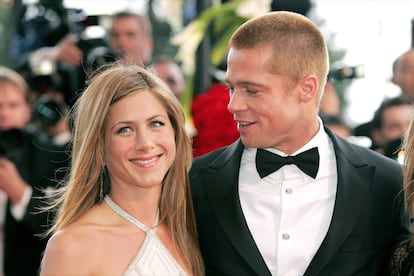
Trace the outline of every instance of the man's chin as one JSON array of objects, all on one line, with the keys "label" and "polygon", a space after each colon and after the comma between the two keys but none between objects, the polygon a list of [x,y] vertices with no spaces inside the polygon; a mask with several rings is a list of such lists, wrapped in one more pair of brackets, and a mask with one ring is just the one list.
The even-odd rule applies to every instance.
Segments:
[{"label": "man's chin", "polygon": [[256,148],[260,147],[257,142],[253,139],[249,137],[248,137],[245,135],[241,135],[240,137],[242,142],[245,147],[252,148]]}]

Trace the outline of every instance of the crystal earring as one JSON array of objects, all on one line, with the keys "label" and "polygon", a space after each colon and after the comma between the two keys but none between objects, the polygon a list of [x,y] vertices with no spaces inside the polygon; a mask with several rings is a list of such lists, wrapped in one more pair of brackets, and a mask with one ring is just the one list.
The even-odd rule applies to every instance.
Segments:
[{"label": "crystal earring", "polygon": [[103,196],[104,190],[103,192],[104,186],[104,170],[102,170],[100,180],[100,185],[99,198],[101,202],[103,200]]}]

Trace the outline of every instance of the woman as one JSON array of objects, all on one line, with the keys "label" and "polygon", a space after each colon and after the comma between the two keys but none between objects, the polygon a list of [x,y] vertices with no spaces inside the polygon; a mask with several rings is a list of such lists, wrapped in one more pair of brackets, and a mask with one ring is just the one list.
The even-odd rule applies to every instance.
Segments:
[{"label": "woman", "polygon": [[198,244],[187,173],[191,163],[191,145],[184,128],[184,116],[180,104],[168,87],[154,74],[137,65],[125,65],[117,64],[95,74],[74,107],[74,130],[71,172],[68,181],[53,207],[59,207],[56,220],[50,231],[53,235],[48,242],[41,268],[42,275],[202,275],[202,264]]},{"label": "woman", "polygon": [[[399,156],[399,159],[403,158],[404,168],[404,199],[407,212],[412,219],[414,212],[414,141],[414,117],[413,115],[408,129],[403,139],[402,151],[399,152],[405,156]],[[414,234],[401,241],[396,247],[395,247],[390,266],[390,275],[394,276],[410,276],[414,275]],[[412,222],[411,227],[412,229]]]}]

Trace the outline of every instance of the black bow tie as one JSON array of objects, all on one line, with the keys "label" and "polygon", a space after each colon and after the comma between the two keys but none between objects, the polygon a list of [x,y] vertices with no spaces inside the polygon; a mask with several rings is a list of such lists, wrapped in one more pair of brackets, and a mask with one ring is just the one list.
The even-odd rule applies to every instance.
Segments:
[{"label": "black bow tie", "polygon": [[259,174],[261,178],[262,178],[276,171],[285,165],[294,164],[299,168],[305,173],[313,178],[315,178],[317,174],[319,166],[319,156],[318,149],[319,148],[315,147],[310,149],[295,156],[289,156],[283,157],[279,155],[275,154],[263,149],[257,149],[256,158],[256,167]]}]

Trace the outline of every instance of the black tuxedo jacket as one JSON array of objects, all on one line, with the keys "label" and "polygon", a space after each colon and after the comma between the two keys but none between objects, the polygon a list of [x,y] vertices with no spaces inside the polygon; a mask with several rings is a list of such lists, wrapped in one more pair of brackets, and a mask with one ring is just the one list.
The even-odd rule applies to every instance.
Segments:
[{"label": "black tuxedo jacket", "polygon": [[[337,192],[332,220],[327,234],[304,275],[308,276],[321,275],[359,275],[364,276],[385,274],[385,266],[393,244],[399,234],[406,234],[409,228],[408,221],[403,214],[402,196],[402,167],[395,161],[380,155],[373,151],[349,143],[327,130],[333,142],[338,170]],[[200,245],[206,268],[206,275],[247,275],[271,275],[258,249],[246,223],[239,200],[238,189],[238,176],[241,157],[244,147],[240,139],[231,145],[195,159],[190,174],[190,179]]]}]

